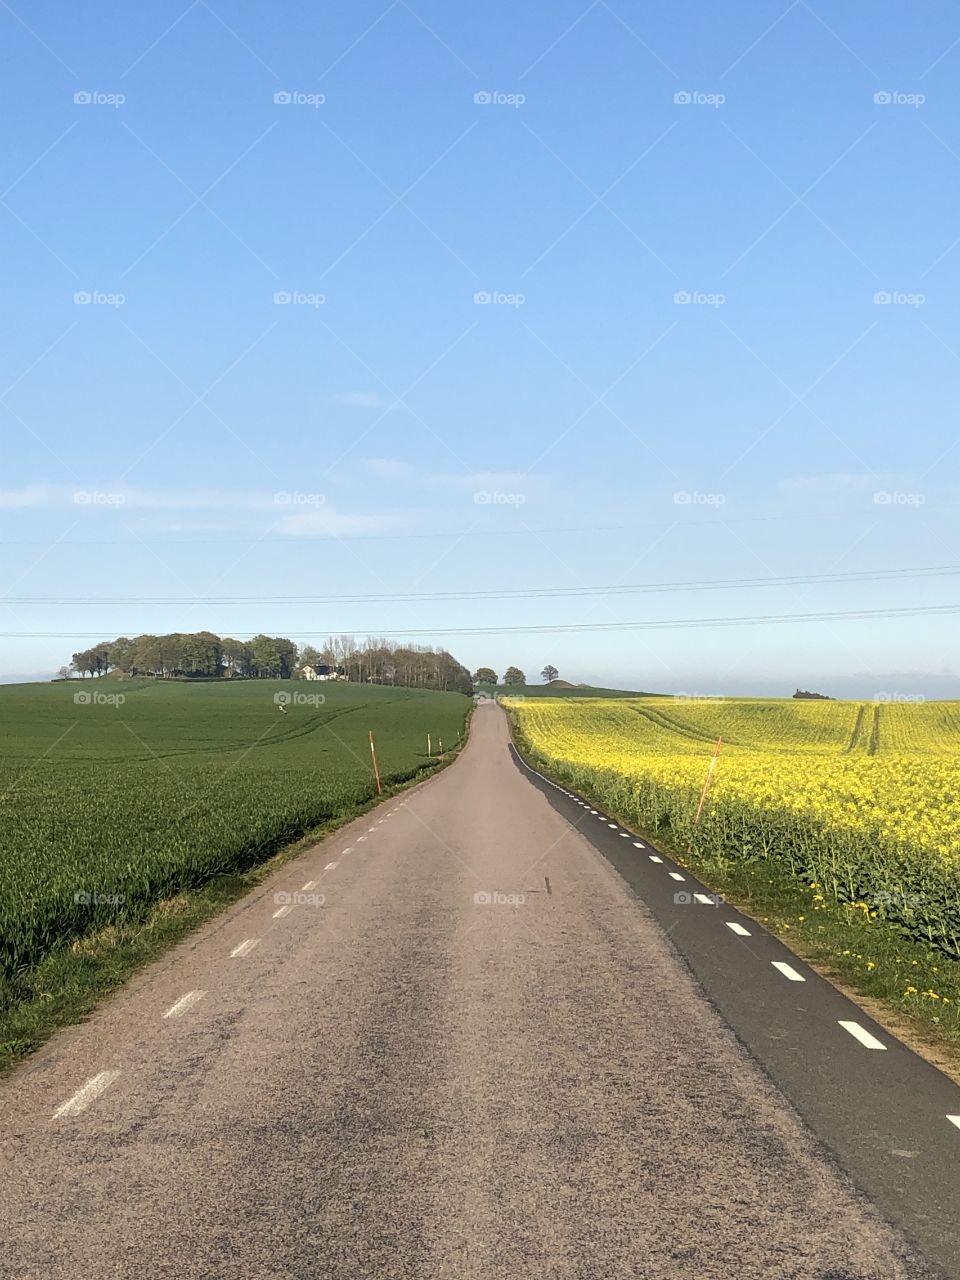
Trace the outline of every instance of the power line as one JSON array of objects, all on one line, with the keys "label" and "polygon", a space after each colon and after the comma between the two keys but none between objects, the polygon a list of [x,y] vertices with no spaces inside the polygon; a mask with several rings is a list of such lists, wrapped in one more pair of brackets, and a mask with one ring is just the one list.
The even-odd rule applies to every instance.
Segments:
[{"label": "power line", "polygon": [[840,573],[784,575],[766,578],[747,578],[568,587],[516,588],[485,591],[419,592],[374,594],[344,594],[321,596],[300,596],[296,595],[233,597],[77,597],[2,597],[0,603],[22,606],[181,606],[293,604],[314,605],[512,600],[631,595],[716,590],[737,590],[815,585],[833,585],[952,576],[960,572],[960,564],[881,570],[865,570]]},{"label": "power line", "polygon": [[[810,613],[660,620],[641,622],[628,622],[448,628],[358,627],[339,627],[338,634],[360,633],[409,637],[470,636],[508,634],[551,634],[679,629],[738,626],[759,626],[814,622],[945,615],[960,613],[960,604]],[[58,632],[0,632],[0,638],[103,639],[102,633]],[[329,632],[309,633],[290,631],[288,638],[302,640],[324,640]]]}]

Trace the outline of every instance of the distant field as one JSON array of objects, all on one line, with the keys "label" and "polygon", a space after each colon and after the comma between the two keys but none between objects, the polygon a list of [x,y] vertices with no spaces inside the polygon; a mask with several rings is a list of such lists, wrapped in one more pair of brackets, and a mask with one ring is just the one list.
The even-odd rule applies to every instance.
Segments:
[{"label": "distant field", "polygon": [[[367,731],[374,730],[381,774],[386,785],[408,780],[430,765],[425,737],[453,746],[464,727],[469,699],[461,695],[372,686],[272,681],[188,684],[150,681],[86,681],[0,687],[0,1012],[15,999],[15,975],[69,940],[122,920],[136,919],[159,900],[260,861],[313,827],[351,811],[375,795]],[[277,695],[288,695],[285,712],[278,711]],[[323,696],[321,704],[300,701]]]},{"label": "distant field", "polygon": [[[878,703],[647,698],[611,699],[508,699],[513,718],[530,753],[553,774],[590,793],[646,830],[666,832],[675,844],[727,859],[777,859],[820,893],[811,909],[853,902],[870,918],[889,919],[909,937],[934,945],[955,959],[960,953],[960,702]],[[698,827],[694,817],[714,743],[722,734],[723,748]]]}]

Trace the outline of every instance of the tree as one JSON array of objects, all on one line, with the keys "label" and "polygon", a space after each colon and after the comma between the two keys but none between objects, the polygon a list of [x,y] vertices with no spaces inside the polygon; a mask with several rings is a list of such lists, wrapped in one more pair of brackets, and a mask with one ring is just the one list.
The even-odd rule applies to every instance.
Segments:
[{"label": "tree", "polygon": [[499,682],[496,672],[492,669],[488,667],[480,667],[474,674],[473,679],[474,683],[480,685],[495,685]]},{"label": "tree", "polygon": [[549,683],[557,679],[559,675],[558,669],[548,663],[541,672],[541,676],[545,683]]},{"label": "tree", "polygon": [[515,666],[509,666],[503,677],[503,684],[509,686],[522,686],[526,685],[526,678],[524,672]]},{"label": "tree", "polygon": [[72,669],[68,666],[61,666],[58,670],[56,679],[64,680],[68,680],[72,678]]}]

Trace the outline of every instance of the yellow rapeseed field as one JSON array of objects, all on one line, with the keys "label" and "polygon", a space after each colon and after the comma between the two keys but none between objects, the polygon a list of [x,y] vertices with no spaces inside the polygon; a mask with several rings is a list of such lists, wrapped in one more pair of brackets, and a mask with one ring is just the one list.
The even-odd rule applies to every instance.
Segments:
[{"label": "yellow rapeseed field", "polygon": [[[855,903],[869,915],[894,921],[905,933],[960,958],[960,703],[877,703],[646,698],[624,700],[529,698],[505,700],[529,754],[552,774],[589,793],[651,833],[665,832],[676,845],[723,859],[775,858],[822,891],[824,902]],[[716,739],[722,735],[723,746],[698,826],[692,823]]]}]

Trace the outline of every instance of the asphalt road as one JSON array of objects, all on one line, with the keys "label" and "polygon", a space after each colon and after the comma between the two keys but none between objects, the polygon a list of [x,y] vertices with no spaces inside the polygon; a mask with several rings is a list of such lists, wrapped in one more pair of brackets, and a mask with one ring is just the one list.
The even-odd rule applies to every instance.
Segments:
[{"label": "asphalt road", "polygon": [[[955,1186],[960,1093],[809,972],[801,984],[771,964],[793,959],[753,924],[722,906],[673,902],[674,892],[699,891],[671,862],[517,763],[499,709],[479,707],[463,758],[441,775],[357,821],[277,872],[272,881],[145,970],[86,1024],[59,1035],[0,1087],[0,1274],[24,1280],[178,1277],[259,1280],[424,1278],[570,1280],[915,1280],[959,1273],[955,1223],[932,1220]],[[913,1197],[933,1172],[948,1179],[920,1222]],[[854,1137],[873,1176],[860,1177],[848,1153]],[[886,1049],[870,1049],[836,1019],[882,1039]],[[887,1111],[899,1104],[912,1131],[909,1145]],[[903,1204],[890,1210],[894,1174],[906,1178]]]}]

